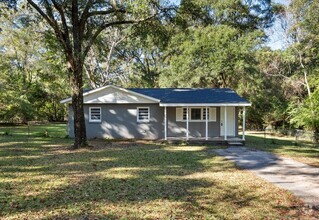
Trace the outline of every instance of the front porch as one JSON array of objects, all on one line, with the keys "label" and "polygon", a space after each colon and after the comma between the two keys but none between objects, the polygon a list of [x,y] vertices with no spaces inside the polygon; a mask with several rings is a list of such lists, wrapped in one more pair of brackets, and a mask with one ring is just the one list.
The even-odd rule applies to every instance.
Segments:
[{"label": "front porch", "polygon": [[245,139],[244,141],[242,137],[227,137],[227,140],[225,140],[225,138],[221,136],[217,137],[210,137],[206,139],[205,137],[189,137],[188,139],[185,137],[167,137],[166,141],[169,143],[175,143],[184,142],[200,144],[208,144],[206,143],[225,145],[244,145],[245,143]]},{"label": "front porch", "polygon": [[[245,141],[245,120],[246,112],[245,105],[207,105],[203,106],[199,105],[191,105],[165,106],[164,104],[164,140],[171,142],[185,141],[190,142],[208,142],[226,144],[232,143],[237,144],[243,144]],[[241,109],[242,113],[242,135],[239,137],[238,130],[238,114]]]}]

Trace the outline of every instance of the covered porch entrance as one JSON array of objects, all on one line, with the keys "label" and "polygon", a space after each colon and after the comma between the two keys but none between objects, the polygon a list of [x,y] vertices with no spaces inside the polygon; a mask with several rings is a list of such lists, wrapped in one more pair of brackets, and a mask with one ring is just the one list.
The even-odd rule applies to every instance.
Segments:
[{"label": "covered porch entrance", "polygon": [[[245,142],[245,120],[246,111],[245,106],[216,105],[208,105],[204,106],[198,105],[179,105],[177,106],[164,106],[164,139],[170,141],[190,141],[203,142],[201,141],[210,142],[228,142],[232,141],[236,142],[240,141]],[[242,111],[242,126],[243,132],[241,136],[238,135],[238,115],[239,111]]]}]

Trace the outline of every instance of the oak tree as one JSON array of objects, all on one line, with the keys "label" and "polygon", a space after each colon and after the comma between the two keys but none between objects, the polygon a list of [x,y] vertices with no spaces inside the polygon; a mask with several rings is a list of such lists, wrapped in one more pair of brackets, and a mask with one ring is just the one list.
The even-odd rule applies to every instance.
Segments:
[{"label": "oak tree", "polygon": [[72,106],[74,114],[74,131],[75,135],[74,148],[79,148],[87,145],[85,122],[84,118],[83,97],[83,65],[93,44],[101,33],[105,30],[112,27],[139,23],[156,17],[170,9],[167,5],[158,0],[139,0],[135,1],[115,0],[27,0],[28,2],[47,23],[50,27],[50,29],[59,42],[65,57],[72,93]]}]

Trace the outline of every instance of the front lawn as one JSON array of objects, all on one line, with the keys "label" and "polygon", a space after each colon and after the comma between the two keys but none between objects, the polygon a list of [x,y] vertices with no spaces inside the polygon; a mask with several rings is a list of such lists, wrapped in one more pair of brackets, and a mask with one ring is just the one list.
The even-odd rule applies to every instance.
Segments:
[{"label": "front lawn", "polygon": [[248,132],[246,139],[246,147],[256,149],[267,151],[283,156],[288,157],[313,166],[319,167],[319,147],[314,145],[313,143],[307,142],[296,142],[294,138],[286,136],[281,137],[267,134],[266,139],[263,134],[258,132]]},{"label": "front lawn", "polygon": [[55,137],[50,136],[50,130],[47,137],[32,133],[27,140],[24,134],[0,135],[0,218],[9,219],[116,219],[269,219],[305,218],[317,214],[313,212],[306,213],[300,201],[286,191],[278,188],[260,179],[250,172],[238,169],[230,162],[213,154],[210,150],[211,146],[180,146],[160,144],[156,142],[128,141],[111,142],[106,140],[96,140],[89,142],[93,149],[68,150],[73,140],[62,138],[66,127],[56,125],[51,129],[59,135]]}]

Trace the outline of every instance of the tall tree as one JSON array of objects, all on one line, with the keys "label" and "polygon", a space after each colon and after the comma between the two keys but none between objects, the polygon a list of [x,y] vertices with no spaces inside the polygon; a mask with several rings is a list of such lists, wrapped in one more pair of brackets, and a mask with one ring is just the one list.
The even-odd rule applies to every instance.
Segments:
[{"label": "tall tree", "polygon": [[105,30],[111,27],[137,23],[150,19],[165,11],[167,5],[161,4],[159,0],[118,1],[114,0],[107,0],[103,1],[97,0],[45,0],[41,1],[31,0],[27,0],[29,3],[50,26],[53,33],[59,41],[67,63],[68,74],[72,90],[72,106],[74,113],[74,127],[75,135],[74,148],[79,148],[87,145],[86,132],[83,105],[83,64],[92,46],[100,34]]},{"label": "tall tree", "polygon": [[245,82],[256,73],[254,54],[261,46],[266,36],[262,29],[271,25],[274,12],[274,8],[270,0],[257,1],[245,0],[231,0],[227,1],[219,0],[214,1],[206,0],[195,1],[190,0],[188,1],[182,1],[179,13],[175,20],[181,26],[180,30],[175,33],[165,53],[169,57],[165,60],[169,66],[160,77],[159,82],[161,86],[181,86],[204,87],[231,87],[235,89],[240,85],[241,81]]},{"label": "tall tree", "polygon": [[187,87],[230,87],[236,89],[239,83],[246,80],[257,71],[254,70],[254,59],[253,54],[260,40],[261,33],[255,32],[240,36],[239,31],[234,28],[224,25],[217,25],[198,28],[190,28],[173,37],[170,46],[169,54],[170,58],[168,60],[170,67],[166,72],[160,76],[160,86]]},{"label": "tall tree", "polygon": [[44,27],[40,20],[33,16],[28,7],[26,7],[26,1],[22,1],[17,5],[16,10],[12,10],[0,3],[0,7],[2,14],[0,17],[0,27],[1,31],[0,46],[1,50],[0,57],[0,121],[22,122],[26,122],[30,120],[39,120],[60,121],[64,119],[65,107],[60,105],[58,101],[66,96],[66,82],[65,69],[62,64],[61,54],[51,50],[56,47],[50,46],[51,37],[45,36],[41,33]]},{"label": "tall tree", "polygon": [[319,80],[318,74],[319,70],[319,26],[318,22],[319,16],[317,12],[319,8],[319,1],[303,0],[293,0],[288,8],[287,16],[291,22],[291,28],[289,29],[288,36],[292,43],[288,49],[291,50],[295,57],[296,63],[296,67],[294,76],[301,78],[302,85],[304,86],[304,94],[299,102],[292,102],[292,111],[291,109],[292,122],[296,123],[299,126],[303,126],[318,133],[319,131],[318,108],[319,110],[318,100],[319,88],[318,84]]}]

